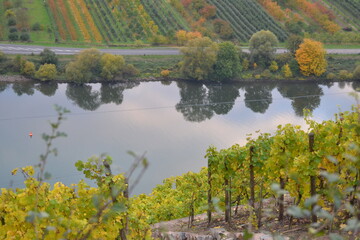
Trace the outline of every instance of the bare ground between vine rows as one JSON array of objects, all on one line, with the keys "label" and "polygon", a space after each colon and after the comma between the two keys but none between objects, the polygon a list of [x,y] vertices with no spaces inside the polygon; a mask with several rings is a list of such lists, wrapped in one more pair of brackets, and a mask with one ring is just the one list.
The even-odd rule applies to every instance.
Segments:
[{"label": "bare ground between vine rows", "polygon": [[[329,238],[325,236],[315,237],[308,233],[308,228],[312,222],[308,219],[293,219],[290,225],[290,216],[286,215],[284,221],[278,221],[278,208],[275,203],[275,199],[266,199],[263,204],[262,223],[261,228],[257,229],[251,227],[250,213],[247,207],[244,205],[239,206],[237,212],[235,207],[233,208],[231,224],[226,223],[224,219],[224,214],[219,212],[213,213],[213,221],[209,227],[207,223],[207,213],[196,215],[193,225],[189,228],[188,225],[188,217],[164,222],[157,223],[152,226],[153,231],[164,232],[182,232],[193,233],[201,235],[209,235],[212,228],[222,228],[231,233],[242,233],[245,231],[249,231],[255,233],[264,233],[271,236],[280,235],[286,237],[291,240],[303,240],[307,239],[328,240]],[[286,207],[293,205],[293,199],[287,197],[285,200],[285,213],[286,211]]]}]

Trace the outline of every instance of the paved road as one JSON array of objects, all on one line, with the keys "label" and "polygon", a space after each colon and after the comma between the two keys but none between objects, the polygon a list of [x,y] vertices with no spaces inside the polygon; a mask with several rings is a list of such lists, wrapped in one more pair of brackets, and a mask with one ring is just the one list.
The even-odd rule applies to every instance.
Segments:
[{"label": "paved road", "polygon": [[[179,55],[180,53],[179,48],[147,48],[143,49],[99,49],[101,52],[114,54],[119,55]],[[38,54],[44,50],[45,46],[20,45],[4,44],[0,44],[0,51],[1,51],[7,54]],[[59,55],[72,55],[77,54],[85,48],[78,48],[56,47],[47,47],[53,51]],[[327,52],[331,54],[360,54],[360,49],[327,49]],[[282,48],[277,49],[277,53],[282,53],[288,50]],[[245,48],[243,49],[246,53],[249,50]]]}]

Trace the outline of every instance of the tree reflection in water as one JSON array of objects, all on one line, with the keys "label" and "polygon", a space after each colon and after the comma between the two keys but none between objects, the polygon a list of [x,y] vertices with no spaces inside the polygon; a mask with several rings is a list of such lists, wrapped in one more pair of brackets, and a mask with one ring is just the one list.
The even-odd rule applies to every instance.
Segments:
[{"label": "tree reflection in water", "polygon": [[252,110],[253,112],[260,113],[265,113],[266,111],[269,107],[272,102],[272,91],[275,87],[275,83],[265,83],[267,84],[259,83],[250,83],[245,85],[245,106]]},{"label": "tree reflection in water", "polygon": [[352,83],[352,87],[355,91],[360,92],[360,81],[355,81]]},{"label": "tree reflection in water", "polygon": [[185,119],[185,120],[193,122],[200,122],[209,119],[213,116],[213,112],[209,103],[209,100],[207,96],[207,90],[202,83],[194,82],[178,82],[177,85],[180,90],[180,97],[181,97],[180,101],[176,106],[176,110],[182,113]]},{"label": "tree reflection in water", "polygon": [[13,85],[12,87],[14,92],[19,96],[24,95],[22,94],[30,95],[30,96],[34,94],[34,82],[28,81],[24,81],[26,82],[19,82],[13,83]]},{"label": "tree reflection in water", "polygon": [[234,84],[207,84],[206,86],[208,89],[208,95],[209,103],[211,104],[211,108],[214,112],[215,113],[219,115],[225,115],[230,112],[233,107],[235,103],[235,101],[240,95],[238,86]]},{"label": "tree reflection in water", "polygon": [[0,83],[0,92],[2,92],[7,89],[7,88],[9,85],[9,83],[1,82]]},{"label": "tree reflection in water", "polygon": [[58,84],[55,82],[45,82],[43,83],[39,83],[35,88],[43,94],[47,96],[51,96],[55,95],[56,91],[58,88]]},{"label": "tree reflection in water", "polygon": [[286,83],[282,84],[279,84],[277,89],[284,98],[292,99],[291,105],[294,110],[296,115],[302,117],[304,109],[309,109],[311,112],[319,106],[321,101],[321,96],[323,96],[323,91],[317,83],[295,83],[293,84]]},{"label": "tree reflection in water", "polygon": [[97,109],[101,104],[100,92],[98,91],[92,91],[92,86],[88,84],[69,84],[67,85],[66,94],[67,98],[71,100],[77,105],[83,109],[93,111]]},{"label": "tree reflection in water", "polygon": [[112,102],[116,104],[116,105],[120,105],[123,101],[123,91],[126,89],[130,89],[135,87],[139,85],[141,83],[128,82],[130,83],[102,83],[100,91],[101,95],[101,103],[103,104],[107,104]]}]

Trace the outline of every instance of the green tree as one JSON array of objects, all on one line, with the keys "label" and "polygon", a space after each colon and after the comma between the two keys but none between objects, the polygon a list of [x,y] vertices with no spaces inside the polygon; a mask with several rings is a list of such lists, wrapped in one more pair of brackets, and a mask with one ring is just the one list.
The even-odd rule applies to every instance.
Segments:
[{"label": "green tree", "polygon": [[35,67],[34,63],[29,61],[25,61],[23,64],[21,71],[22,74],[26,76],[32,77],[35,73]]},{"label": "green tree", "polygon": [[41,65],[37,72],[35,73],[35,77],[43,81],[45,81],[54,80],[56,76],[57,72],[56,67],[54,64],[43,64],[45,65]]},{"label": "green tree", "polygon": [[295,56],[296,51],[299,49],[300,45],[303,41],[303,37],[302,37],[298,35],[290,35],[287,40],[287,48],[292,55]]},{"label": "green tree", "polygon": [[232,42],[224,42],[219,44],[219,50],[217,55],[217,59],[214,66],[214,75],[217,80],[221,80],[232,79],[238,75],[241,69],[240,59],[239,54],[240,52]]},{"label": "green tree", "polygon": [[45,48],[40,54],[40,63],[43,64],[52,64],[57,65],[58,61],[58,58],[55,53],[51,50],[47,48]]},{"label": "green tree", "polygon": [[88,82],[92,80],[97,76],[100,74],[101,70],[100,62],[101,56],[101,54],[99,50],[95,49],[86,49],[81,52],[76,56],[75,61],[71,62],[67,65],[65,70],[66,74],[66,77],[68,80],[80,83]]},{"label": "green tree", "polygon": [[274,57],[276,50],[275,46],[276,47],[278,43],[278,40],[276,36],[270,31],[268,31],[262,30],[258,32],[254,34],[253,34],[249,41],[250,45],[249,51],[250,50],[251,61],[264,66],[269,64]]},{"label": "green tree", "polygon": [[182,48],[181,51],[183,55],[183,60],[181,63],[181,71],[184,76],[193,79],[202,80],[210,76],[213,70],[213,67],[216,61],[218,49],[218,45],[209,38],[205,37],[203,38],[198,38],[191,40],[187,43],[186,47]]},{"label": "green tree", "polygon": [[104,79],[110,80],[114,79],[117,76],[121,75],[125,65],[125,61],[123,57],[118,55],[106,54],[105,54],[101,56],[100,64],[101,66],[101,77],[106,78]]}]

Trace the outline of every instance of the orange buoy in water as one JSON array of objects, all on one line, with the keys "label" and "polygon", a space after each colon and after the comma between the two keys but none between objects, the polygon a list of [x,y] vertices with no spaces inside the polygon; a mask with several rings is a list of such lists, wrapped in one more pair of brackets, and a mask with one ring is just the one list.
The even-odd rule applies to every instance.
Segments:
[{"label": "orange buoy in water", "polygon": [[33,133],[31,131],[29,134],[30,139],[33,135]]}]

